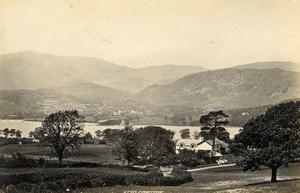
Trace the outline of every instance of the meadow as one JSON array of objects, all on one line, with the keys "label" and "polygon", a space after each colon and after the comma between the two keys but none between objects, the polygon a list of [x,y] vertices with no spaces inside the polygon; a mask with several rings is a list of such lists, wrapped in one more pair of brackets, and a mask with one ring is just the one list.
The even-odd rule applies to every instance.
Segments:
[{"label": "meadow", "polygon": [[[117,186],[109,187],[85,188],[74,190],[77,193],[81,192],[85,193],[108,192],[124,192],[129,191],[138,192],[147,191],[178,192],[257,192],[297,192],[300,187],[300,163],[293,163],[286,167],[281,167],[278,172],[278,183],[269,183],[271,174],[270,168],[262,168],[262,170],[254,172],[243,172],[241,168],[233,166],[229,167],[211,169],[200,171],[192,172],[193,181],[179,186],[140,186],[136,185],[132,186]],[[138,171],[134,171],[124,168],[116,168],[104,167],[88,168],[84,167],[76,168],[70,168],[65,168],[0,168],[0,174],[3,175],[40,173],[53,173],[51,172],[66,174],[71,173],[103,175],[105,174],[122,175],[132,175],[142,173]],[[112,164],[116,163],[115,157],[112,155],[110,146],[101,144],[84,144],[79,152],[74,152],[70,154],[68,159],[64,159],[63,162],[78,161],[96,162],[106,164]],[[39,144],[28,144],[20,145],[13,144],[0,147],[0,154],[7,154],[19,151],[20,152],[25,155],[36,156],[47,156],[48,152],[41,148],[39,148]],[[53,160],[57,160],[57,158],[50,158]]]},{"label": "meadow", "polygon": [[[112,154],[112,147],[108,145],[98,144],[83,144],[80,149],[80,151],[76,151],[70,152],[68,156],[64,161],[75,161],[94,162],[112,164],[116,163],[115,157]],[[25,144],[21,145],[15,144],[11,144],[3,146],[0,146],[0,154],[9,154],[13,153],[18,152],[24,155],[26,155],[37,158],[41,156],[51,160],[57,160],[57,158],[52,156],[49,156],[50,152],[50,150],[42,147],[38,143],[35,143],[31,144]]]}]

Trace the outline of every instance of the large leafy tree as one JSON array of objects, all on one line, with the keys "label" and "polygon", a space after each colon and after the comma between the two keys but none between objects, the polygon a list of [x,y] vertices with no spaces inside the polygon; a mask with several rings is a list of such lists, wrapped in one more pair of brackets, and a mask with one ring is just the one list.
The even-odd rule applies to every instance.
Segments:
[{"label": "large leafy tree", "polygon": [[109,143],[113,143],[119,140],[122,135],[122,131],[119,129],[113,129],[107,128],[109,129],[105,129],[102,133],[103,137],[103,139]]},{"label": "large leafy tree", "polygon": [[103,132],[101,130],[97,130],[96,129],[95,134],[98,140],[99,139],[101,139],[99,138],[103,136]]},{"label": "large leafy tree", "polygon": [[151,162],[155,162],[159,164],[162,161],[170,155],[175,153],[175,145],[173,140],[174,132],[165,129],[157,126],[146,126],[148,127],[140,128],[134,131],[135,135],[135,144],[136,152],[138,152],[138,156],[143,160],[150,163]]},{"label": "large leafy tree", "polygon": [[285,165],[300,155],[300,101],[297,102],[289,102],[280,104],[270,108],[262,115],[248,121],[241,132],[235,137],[234,148],[234,153],[245,156],[244,165],[244,170],[255,170],[262,166],[268,166],[272,171],[271,182],[277,182],[277,169],[283,165]]},{"label": "large leafy tree", "polygon": [[113,154],[117,156],[118,156],[119,159],[128,161],[128,165],[130,165],[135,158],[136,158],[137,154],[134,143],[135,138],[134,136],[134,132],[132,127],[125,127],[124,129],[120,130],[120,133],[116,139],[113,144],[114,149],[113,150]]},{"label": "large leafy tree", "polygon": [[61,111],[51,114],[45,118],[42,123],[42,127],[37,129],[36,132],[38,132],[38,136],[42,137],[44,144],[49,147],[55,152],[58,157],[60,164],[63,158],[68,151],[72,149],[79,150],[82,144],[83,131],[84,123],[84,116],[79,115],[78,111],[74,110],[69,111]]},{"label": "large leafy tree", "polygon": [[213,143],[212,150],[215,150],[215,139],[217,138],[223,141],[227,142],[230,140],[229,137],[229,132],[222,126],[229,124],[228,118],[230,117],[221,110],[219,111],[213,111],[208,113],[208,114],[201,116],[199,121],[202,126],[201,128],[200,135],[206,139],[206,140],[209,139],[213,140]]}]

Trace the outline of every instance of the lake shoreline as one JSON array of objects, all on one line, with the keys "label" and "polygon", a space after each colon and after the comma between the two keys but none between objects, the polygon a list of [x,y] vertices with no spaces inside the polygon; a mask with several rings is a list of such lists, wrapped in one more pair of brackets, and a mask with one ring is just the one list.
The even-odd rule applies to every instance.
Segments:
[{"label": "lake shoreline", "polygon": [[[0,119],[0,128],[1,130],[5,128],[16,129],[22,131],[22,137],[28,137],[30,131],[34,131],[36,127],[41,127],[42,122],[38,121],[28,121],[20,119]],[[180,139],[180,133],[179,131],[183,129],[189,129],[190,131],[191,138],[193,138],[195,133],[200,131],[200,126],[183,126],[161,125],[138,125],[138,124],[133,126],[134,130],[135,129],[142,127],[151,126],[159,126],[172,131],[176,134],[174,134],[174,139]],[[84,132],[86,133],[90,132],[94,137],[95,135],[95,131],[100,130],[102,131],[109,128],[112,129],[122,129],[125,127],[122,125],[107,125],[103,126],[96,123],[90,122],[86,122],[84,128]],[[230,138],[233,139],[235,135],[239,132],[242,127],[229,126],[225,126],[226,130],[230,133]]]}]

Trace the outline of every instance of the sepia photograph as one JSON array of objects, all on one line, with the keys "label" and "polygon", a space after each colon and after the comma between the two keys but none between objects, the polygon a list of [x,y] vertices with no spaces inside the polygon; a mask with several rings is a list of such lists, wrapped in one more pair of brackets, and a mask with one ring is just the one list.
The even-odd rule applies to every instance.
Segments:
[{"label": "sepia photograph", "polygon": [[300,192],[300,0],[0,0],[0,193],[203,193],[257,193],[264,192],[287,193]]}]

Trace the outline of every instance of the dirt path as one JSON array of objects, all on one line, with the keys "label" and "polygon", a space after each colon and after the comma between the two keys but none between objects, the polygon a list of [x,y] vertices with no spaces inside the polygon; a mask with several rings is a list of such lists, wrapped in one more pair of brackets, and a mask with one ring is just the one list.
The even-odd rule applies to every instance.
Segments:
[{"label": "dirt path", "polygon": [[218,168],[227,167],[235,166],[237,164],[225,164],[227,165],[222,165],[212,166],[200,168],[192,169],[186,171],[190,172],[201,171],[206,170]]}]

